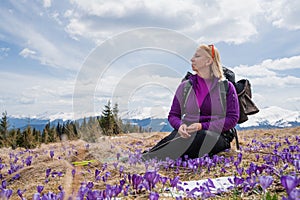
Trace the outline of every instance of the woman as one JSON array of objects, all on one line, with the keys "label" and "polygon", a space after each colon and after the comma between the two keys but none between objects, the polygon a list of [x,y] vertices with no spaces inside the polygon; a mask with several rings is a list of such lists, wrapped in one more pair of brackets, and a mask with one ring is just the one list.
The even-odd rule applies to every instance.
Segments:
[{"label": "woman", "polygon": [[[172,133],[163,139],[148,152],[143,155],[144,159],[157,157],[159,159],[164,159],[167,157],[174,159],[180,157],[187,158],[185,157],[193,158],[200,157],[206,154],[213,155],[218,153],[226,149],[230,148],[230,141],[223,133],[233,128],[237,124],[239,117],[239,107],[237,95],[234,87],[232,83],[228,81],[228,88],[225,101],[222,100],[220,93],[224,78],[219,52],[213,45],[201,45],[196,51],[194,55],[191,59],[192,69],[195,73],[189,77],[187,81],[182,82],[177,89],[173,101],[168,117],[169,122],[174,129]],[[186,85],[190,83],[193,89],[185,97],[184,92]],[[225,102],[226,106],[222,106],[222,102]]]}]

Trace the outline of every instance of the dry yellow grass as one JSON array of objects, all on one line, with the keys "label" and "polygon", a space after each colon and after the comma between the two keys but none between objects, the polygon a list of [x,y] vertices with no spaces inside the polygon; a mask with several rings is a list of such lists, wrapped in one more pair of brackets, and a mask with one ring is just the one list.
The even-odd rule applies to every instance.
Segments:
[{"label": "dry yellow grass", "polygon": [[[9,148],[4,148],[0,149],[0,156],[3,164],[7,166],[0,171],[3,175],[8,184],[6,188],[13,189],[13,195],[11,199],[20,199],[17,194],[17,189],[26,190],[23,195],[27,199],[31,199],[36,190],[36,186],[40,185],[44,186],[43,194],[51,191],[55,193],[59,192],[58,186],[61,185],[63,187],[67,197],[71,196],[75,197],[82,182],[95,181],[94,172],[97,169],[101,170],[106,162],[108,169],[106,170],[111,172],[110,177],[106,183],[99,181],[94,183],[94,189],[105,189],[106,184],[119,184],[120,177],[119,168],[122,164],[126,173],[145,173],[145,165],[130,165],[125,162],[120,162],[116,169],[113,163],[117,163],[116,155],[119,153],[124,157],[124,151],[129,151],[133,152],[137,149],[145,150],[149,148],[169,133],[133,133],[131,134],[124,134],[114,137],[107,137],[103,136],[95,143],[91,143],[87,148],[87,143],[81,140],[73,141],[66,141],[59,143],[55,143],[46,145],[44,144],[37,148],[27,151],[20,149],[13,150]],[[239,131],[240,145],[245,147],[251,142],[251,138],[264,142],[275,141],[280,141],[283,137],[299,135],[300,127],[295,128],[260,130],[255,130]],[[19,160],[15,163],[21,166],[24,160],[29,156],[33,156],[32,163],[30,166],[26,166],[14,173],[9,175],[7,173],[10,163],[14,161],[9,155],[18,155]],[[218,172],[212,173],[203,172],[198,174],[191,173],[179,174],[182,179],[189,180],[205,178],[213,175],[218,177]],[[244,164],[255,162],[255,158],[254,153],[243,153],[243,160]],[[50,177],[48,183],[45,183],[46,177],[46,170],[51,167],[51,172],[62,172],[62,176]],[[71,162],[84,160],[96,160],[87,166],[74,166]],[[236,156],[235,145],[233,141],[231,151],[220,154],[226,156]],[[148,197],[145,193],[138,196],[132,196],[125,199],[132,199],[137,198],[144,199]],[[170,171],[160,171],[161,174],[167,176],[174,176],[174,172]],[[54,150],[54,157],[50,158],[49,150]],[[255,199],[255,195],[251,195],[243,199]],[[18,173],[20,177],[17,181],[12,178]],[[72,176],[72,170],[76,171],[75,177]],[[269,152],[255,152],[263,154]],[[230,195],[226,198],[230,199]]]}]

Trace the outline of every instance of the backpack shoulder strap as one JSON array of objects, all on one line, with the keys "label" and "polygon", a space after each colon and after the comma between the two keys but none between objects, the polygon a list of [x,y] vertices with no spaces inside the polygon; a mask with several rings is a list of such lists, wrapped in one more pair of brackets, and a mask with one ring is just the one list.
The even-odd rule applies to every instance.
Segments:
[{"label": "backpack shoulder strap", "polygon": [[[222,108],[223,108],[224,116],[226,116],[226,112],[227,108],[226,103],[226,96],[229,89],[229,85],[228,80],[224,80],[220,85],[221,100]],[[231,135],[232,134],[236,141],[236,146],[237,150],[240,150],[238,137],[237,132],[235,128],[232,128],[230,131]]]},{"label": "backpack shoulder strap", "polygon": [[220,87],[220,99],[223,110],[224,117],[226,114],[226,99],[227,93],[229,89],[228,83],[229,84],[227,79],[222,81],[221,80]]},{"label": "backpack shoulder strap", "polygon": [[186,105],[189,94],[190,95],[192,88],[192,82],[188,79],[185,84],[184,86],[183,93],[183,100],[182,111],[182,115],[183,117],[186,113]]}]

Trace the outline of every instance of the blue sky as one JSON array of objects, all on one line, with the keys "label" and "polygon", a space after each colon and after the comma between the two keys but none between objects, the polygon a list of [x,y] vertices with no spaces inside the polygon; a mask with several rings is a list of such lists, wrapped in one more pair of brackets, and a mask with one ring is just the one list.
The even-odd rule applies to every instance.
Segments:
[{"label": "blue sky", "polygon": [[[181,0],[149,1],[128,0],[124,1],[80,0],[60,1],[46,0],[42,1],[32,0],[12,1],[8,0],[0,2],[0,78],[2,83],[0,101],[0,112],[7,111],[9,115],[20,115],[32,117],[44,113],[48,114],[61,112],[68,113],[74,112],[74,92],[83,68],[89,59],[98,48],[106,42],[121,37],[124,32],[150,27],[172,31],[172,36],[181,35],[189,38],[197,44],[215,44],[221,54],[222,63],[235,71],[237,79],[244,78],[250,79],[253,89],[253,98],[260,108],[276,106],[286,109],[300,111],[300,92],[300,2],[285,0],[258,0],[244,1],[236,0],[206,1]],[[154,116],[166,116],[175,90],[185,72],[190,70],[188,55],[192,56],[194,49],[190,49],[184,52],[186,60],[176,54],[161,50],[143,48],[114,59],[103,74],[97,74],[96,87],[88,89],[89,95],[93,97],[92,110],[81,110],[87,114],[98,114],[108,99],[127,99],[121,107],[122,112],[138,108],[150,113]],[[180,48],[180,41],[175,41],[171,36],[162,38],[167,42],[172,41]],[[99,53],[99,59],[107,57],[109,52],[103,51]],[[127,46],[135,46],[135,39],[127,42]],[[153,34],[153,42],[157,41]],[[124,48],[116,45],[118,49]]]}]

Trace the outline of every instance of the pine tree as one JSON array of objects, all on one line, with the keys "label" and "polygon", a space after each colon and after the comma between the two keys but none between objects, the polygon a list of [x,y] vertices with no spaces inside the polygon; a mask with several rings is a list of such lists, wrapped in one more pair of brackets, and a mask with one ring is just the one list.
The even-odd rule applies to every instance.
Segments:
[{"label": "pine tree", "polygon": [[49,133],[49,140],[51,143],[54,142],[52,143],[59,142],[59,136],[56,130],[55,126],[52,126]]},{"label": "pine tree", "polygon": [[8,131],[9,125],[7,117],[7,113],[6,111],[2,113],[2,117],[0,123],[0,147],[7,146],[7,140],[6,142],[8,135]]},{"label": "pine tree", "polygon": [[22,147],[26,148],[27,149],[35,148],[37,145],[36,141],[30,126],[28,125],[26,129],[22,132],[22,136],[19,141],[19,146]]},{"label": "pine tree", "polygon": [[11,149],[15,149],[17,146],[17,139],[18,133],[16,129],[13,129],[9,131],[9,134],[7,139],[8,145],[9,146],[13,148]]},{"label": "pine tree", "polygon": [[108,104],[104,106],[104,108],[102,112],[102,114],[99,120],[99,123],[102,130],[105,135],[112,135],[113,133],[114,123],[113,112],[112,114],[111,104],[109,100],[108,103]]},{"label": "pine tree", "polygon": [[32,132],[32,134],[34,138],[36,145],[40,145],[41,141],[41,132],[38,130],[37,130],[34,128]]},{"label": "pine tree", "polygon": [[43,130],[42,135],[42,141],[43,143],[48,144],[49,140],[50,125],[50,123],[47,123]]},{"label": "pine tree", "polygon": [[62,138],[63,130],[63,125],[60,125],[59,121],[56,127],[56,133],[59,139],[60,138],[61,139]]},{"label": "pine tree", "polygon": [[118,113],[119,115],[119,110],[118,105],[116,102],[113,108],[113,112],[114,124],[114,134],[118,134],[122,132],[122,121],[120,117],[119,119]]}]

